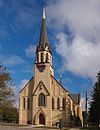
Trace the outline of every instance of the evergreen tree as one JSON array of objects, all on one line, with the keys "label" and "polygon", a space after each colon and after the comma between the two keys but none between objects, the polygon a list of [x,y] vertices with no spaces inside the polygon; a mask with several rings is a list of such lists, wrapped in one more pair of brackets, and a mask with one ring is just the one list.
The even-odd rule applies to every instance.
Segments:
[{"label": "evergreen tree", "polygon": [[[15,100],[14,85],[13,81],[10,75],[6,70],[6,66],[5,68],[1,63],[0,66],[0,120],[3,121],[11,122],[13,120],[14,122],[15,118],[19,118],[18,117],[17,110],[14,106]],[[16,117],[15,116],[16,114]]]},{"label": "evergreen tree", "polygon": [[95,125],[99,127],[100,121],[100,70],[98,74],[97,72],[97,82],[96,82],[94,87],[93,88],[92,96],[92,100],[90,104],[89,118],[89,119],[93,125]]}]

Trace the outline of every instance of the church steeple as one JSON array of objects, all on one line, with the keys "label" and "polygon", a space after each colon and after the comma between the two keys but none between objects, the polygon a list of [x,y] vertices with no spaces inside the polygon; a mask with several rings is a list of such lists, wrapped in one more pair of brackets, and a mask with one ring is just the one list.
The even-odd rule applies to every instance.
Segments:
[{"label": "church steeple", "polygon": [[41,45],[44,49],[45,47],[45,45],[48,44],[48,38],[46,26],[46,19],[45,14],[45,10],[43,8],[43,12],[42,23],[40,36],[39,45]]},{"label": "church steeple", "polygon": [[45,50],[47,45],[48,48],[48,51],[52,54],[51,46],[50,45],[48,41],[48,37],[46,25],[46,20],[45,11],[43,8],[43,14],[42,19],[41,30],[40,34],[39,45],[37,47],[37,51],[36,52],[40,51],[41,50]]},{"label": "church steeple", "polygon": [[50,73],[53,77],[54,76],[54,72],[52,64],[52,52],[51,47],[48,41],[48,37],[47,33],[46,22],[45,10],[43,9],[42,23],[41,28],[39,43],[37,46],[36,52],[36,56],[35,69],[35,76],[37,73],[41,74],[39,73],[44,73],[46,75],[50,75]]}]

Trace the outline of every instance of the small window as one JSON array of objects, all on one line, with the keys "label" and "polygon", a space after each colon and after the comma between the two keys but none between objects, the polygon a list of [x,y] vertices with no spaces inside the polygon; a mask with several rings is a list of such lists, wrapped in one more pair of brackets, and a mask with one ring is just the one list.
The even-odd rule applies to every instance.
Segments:
[{"label": "small window", "polygon": [[25,110],[25,98],[23,98],[23,107]]},{"label": "small window", "polygon": [[45,96],[42,92],[39,96],[39,106],[45,106],[46,105],[45,100]]},{"label": "small window", "polygon": [[48,53],[46,53],[46,62],[48,62]]},{"label": "small window", "polygon": [[57,98],[57,109],[60,109],[60,100],[61,99]]},{"label": "small window", "polygon": [[54,109],[54,98],[52,98],[52,109]]},{"label": "small window", "polygon": [[41,53],[41,62],[43,62],[43,53]]},{"label": "small window", "polygon": [[62,103],[62,109],[65,110],[66,105],[66,101],[64,97],[63,96]]},{"label": "small window", "polygon": [[30,109],[30,99],[28,97],[27,102],[27,109]]}]

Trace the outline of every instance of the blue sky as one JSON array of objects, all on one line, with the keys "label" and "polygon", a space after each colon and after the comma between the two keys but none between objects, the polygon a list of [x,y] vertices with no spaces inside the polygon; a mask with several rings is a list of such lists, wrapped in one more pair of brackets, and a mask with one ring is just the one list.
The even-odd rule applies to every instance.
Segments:
[{"label": "blue sky", "polygon": [[42,13],[43,7],[45,7],[48,33],[49,41],[51,43],[53,52],[53,65],[55,72],[55,76],[58,81],[61,73],[62,75],[62,83],[65,87],[67,89],[72,92],[79,92],[83,95],[86,90],[90,92],[96,79],[95,77],[97,72],[100,70],[100,60],[99,62],[100,54],[100,0],[90,0],[86,1],[86,0],[80,2],[80,0],[39,0],[0,0],[0,62],[5,65],[10,73],[16,84],[16,88],[17,87],[19,91],[23,86],[33,75],[33,69],[35,58],[35,48],[39,41],[40,30],[41,26]]}]

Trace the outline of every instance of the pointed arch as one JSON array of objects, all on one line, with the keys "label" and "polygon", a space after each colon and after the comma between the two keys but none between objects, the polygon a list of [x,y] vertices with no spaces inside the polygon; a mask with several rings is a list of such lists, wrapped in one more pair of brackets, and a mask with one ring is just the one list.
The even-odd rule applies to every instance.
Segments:
[{"label": "pointed arch", "polygon": [[41,124],[45,125],[45,116],[41,113],[40,112],[39,119],[39,124]]},{"label": "pointed arch", "polygon": [[46,106],[46,98],[44,94],[42,93],[40,93],[39,98],[38,105],[41,106]]}]

